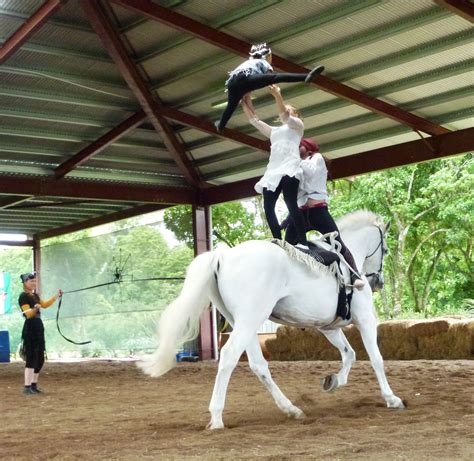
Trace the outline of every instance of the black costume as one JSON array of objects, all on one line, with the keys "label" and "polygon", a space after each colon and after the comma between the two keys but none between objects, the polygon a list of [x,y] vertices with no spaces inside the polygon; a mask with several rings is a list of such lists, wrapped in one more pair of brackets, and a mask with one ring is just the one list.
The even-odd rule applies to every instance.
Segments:
[{"label": "black costume", "polygon": [[[336,239],[341,245],[341,254],[354,271],[358,272],[356,264],[350,251],[341,239],[337,225],[329,212],[326,204],[323,206],[318,206],[310,208],[304,208],[301,210],[304,216],[306,224],[306,231],[315,230],[324,235],[324,234],[336,231],[339,233]],[[282,223],[282,227],[286,226],[285,239],[288,243],[295,244],[298,242],[298,237],[296,228],[290,216]]]},{"label": "black costume", "polygon": [[[22,338],[26,356],[26,368],[33,368],[35,373],[39,373],[45,361],[45,346],[44,327],[39,311],[33,316],[28,319],[24,313],[25,320],[22,332]],[[32,310],[36,304],[41,304],[40,297],[35,293],[29,293],[23,292],[19,297],[18,302],[23,311],[27,304]]]},{"label": "black costume", "polygon": [[[227,105],[219,121],[216,126],[219,131],[223,130],[237,107],[243,96],[248,93],[255,90],[264,88],[269,85],[286,82],[305,82],[308,78],[309,73],[281,73],[249,74],[244,70],[233,75],[227,80],[226,85],[228,100]],[[320,73],[324,70],[324,66],[320,66],[311,72],[311,77]]]}]

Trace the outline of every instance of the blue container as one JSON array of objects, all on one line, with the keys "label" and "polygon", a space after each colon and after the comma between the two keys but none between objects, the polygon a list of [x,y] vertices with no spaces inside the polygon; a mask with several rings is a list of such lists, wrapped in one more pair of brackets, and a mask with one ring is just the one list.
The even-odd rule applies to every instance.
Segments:
[{"label": "blue container", "polygon": [[0,331],[0,362],[10,362],[10,349],[9,336],[9,332],[7,331]]}]

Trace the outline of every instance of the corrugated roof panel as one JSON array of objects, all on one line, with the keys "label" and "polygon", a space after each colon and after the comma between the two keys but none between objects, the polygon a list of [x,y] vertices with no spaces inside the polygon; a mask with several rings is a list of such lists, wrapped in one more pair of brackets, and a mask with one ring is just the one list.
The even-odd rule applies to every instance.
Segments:
[{"label": "corrugated roof panel", "polygon": [[469,44],[441,52],[428,58],[421,58],[405,63],[391,66],[386,69],[371,73],[362,77],[351,80],[350,82],[365,88],[398,80],[409,77],[414,74],[421,73],[434,70],[438,68],[459,63],[464,61],[473,55],[473,46]]},{"label": "corrugated roof panel", "polygon": [[7,68],[14,68],[12,72],[22,73],[49,79],[58,82],[62,80],[64,83],[71,82],[77,86],[83,85],[83,88],[90,88],[92,92],[98,93],[105,87],[117,87],[117,94],[121,94],[120,91],[129,92],[128,87],[114,64],[67,58],[60,58],[56,56],[46,55],[21,50],[12,57],[5,66]]},{"label": "corrugated roof panel", "polygon": [[22,26],[25,21],[23,19],[19,18],[5,17],[1,15],[1,8],[0,11],[0,18],[1,24],[0,35],[0,39],[5,41],[13,35],[16,30]]},{"label": "corrugated roof panel", "polygon": [[144,171],[138,172],[134,172],[130,170],[99,168],[80,167],[71,172],[67,177],[82,179],[90,179],[104,181],[108,181],[112,183],[146,184],[160,185],[181,186],[185,185],[185,183],[182,176],[174,174],[159,174],[155,172],[148,172]]},{"label": "corrugated roof panel", "polygon": [[32,15],[35,11],[41,7],[44,2],[43,0],[24,0],[20,1],[16,0],[2,0],[1,8],[9,11],[13,11],[20,14],[25,14]]},{"label": "corrugated roof panel", "polygon": [[360,143],[356,145],[333,150],[324,152],[326,154],[331,158],[337,158],[355,154],[366,151],[384,147],[394,145],[401,143],[412,141],[416,141],[420,139],[419,135],[413,132],[408,132],[406,133],[376,140],[372,140],[366,143]]},{"label": "corrugated roof panel", "polygon": [[59,27],[52,21],[48,22],[34,34],[33,41],[41,44],[76,49],[93,53],[104,54],[104,48],[99,38],[90,25],[88,20],[84,20],[86,24],[90,27],[84,30],[74,28],[70,29],[66,27]]},{"label": "corrugated roof panel", "polygon": [[197,65],[202,61],[214,56],[216,52],[216,48],[203,42],[199,42],[195,40],[192,40],[183,44],[179,48],[179,59],[176,59],[176,50],[174,49],[162,53],[154,58],[147,61],[142,65],[151,81],[158,79],[167,79],[177,76],[183,68],[185,72],[188,68],[192,68]]},{"label": "corrugated roof panel", "polygon": [[345,5],[347,2],[343,0],[319,0],[308,2],[281,2],[261,12],[254,15],[247,20],[239,22],[238,24],[226,26],[224,30],[231,35],[250,41],[267,41],[272,46],[271,38],[275,31],[279,31],[297,24],[311,16],[323,12],[327,9]]},{"label": "corrugated roof panel", "polygon": [[149,20],[130,30],[125,32],[125,35],[127,39],[133,47],[136,56],[138,57],[142,56],[171,43],[186,34],[153,20]]},{"label": "corrugated roof panel", "polygon": [[241,8],[243,8],[252,2],[252,0],[225,0],[225,9],[222,8],[222,0],[207,0],[206,2],[198,1],[187,1],[177,6],[174,10],[184,15],[206,24],[209,24],[213,22],[222,15],[225,11],[232,12]]},{"label": "corrugated roof panel", "polygon": [[112,129],[126,118],[133,114],[115,110],[104,110],[102,109],[78,106],[65,111],[63,107],[58,108],[57,104],[40,101],[28,100],[17,98],[13,98],[0,96],[0,115],[28,124],[30,120],[43,120],[49,122],[54,126],[67,125],[81,125],[101,127]]}]

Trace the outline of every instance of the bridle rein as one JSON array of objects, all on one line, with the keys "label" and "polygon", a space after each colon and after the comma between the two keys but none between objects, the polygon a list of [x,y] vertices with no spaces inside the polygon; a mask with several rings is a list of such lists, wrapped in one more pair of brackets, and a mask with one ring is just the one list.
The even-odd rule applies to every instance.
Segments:
[{"label": "bridle rein", "polygon": [[381,273],[382,273],[383,269],[383,255],[384,257],[383,248],[383,242],[384,236],[382,231],[380,227],[378,226],[374,226],[378,229],[380,236],[380,241],[374,251],[365,257],[366,260],[371,257],[377,252],[380,247],[381,251],[381,254],[380,267],[378,271],[366,274],[364,275],[367,277],[374,277],[376,278],[375,283],[379,282]]}]

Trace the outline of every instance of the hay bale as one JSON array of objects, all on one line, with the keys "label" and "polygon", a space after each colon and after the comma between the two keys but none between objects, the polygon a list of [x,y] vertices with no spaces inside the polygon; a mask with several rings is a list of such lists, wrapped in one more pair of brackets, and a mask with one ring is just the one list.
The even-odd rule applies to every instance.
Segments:
[{"label": "hay bale", "polygon": [[387,360],[411,360],[417,358],[417,344],[415,338],[411,337],[408,332],[410,327],[417,322],[413,320],[405,320],[399,321],[393,320],[380,323],[378,326],[378,343],[382,356]]},{"label": "hay bale", "polygon": [[[443,318],[419,321],[415,320],[388,321],[380,323],[378,327],[378,344],[384,360],[448,359],[474,359],[474,319]],[[340,360],[340,354],[318,330],[310,328],[300,328],[281,326],[277,331],[276,335],[260,335],[262,349],[267,359],[287,361],[306,360]],[[358,360],[369,360],[358,329],[354,325],[344,327],[343,331],[354,350]]]},{"label": "hay bale", "polygon": [[449,319],[435,319],[431,320],[425,320],[415,323],[408,328],[409,332],[411,336],[416,338],[425,337],[429,337],[437,335],[441,333],[445,333],[449,330],[450,324],[453,320]]},{"label": "hay bale", "polygon": [[[387,321],[379,324],[378,329],[378,343],[382,356],[387,360],[446,359],[472,359],[474,352],[474,320],[447,318],[448,319]],[[266,345],[272,360],[340,360],[340,354],[326,339],[321,333],[314,329],[306,328],[280,327],[277,331],[276,339],[267,340]],[[358,360],[369,360],[358,329],[352,325],[342,329],[356,354]]]}]

